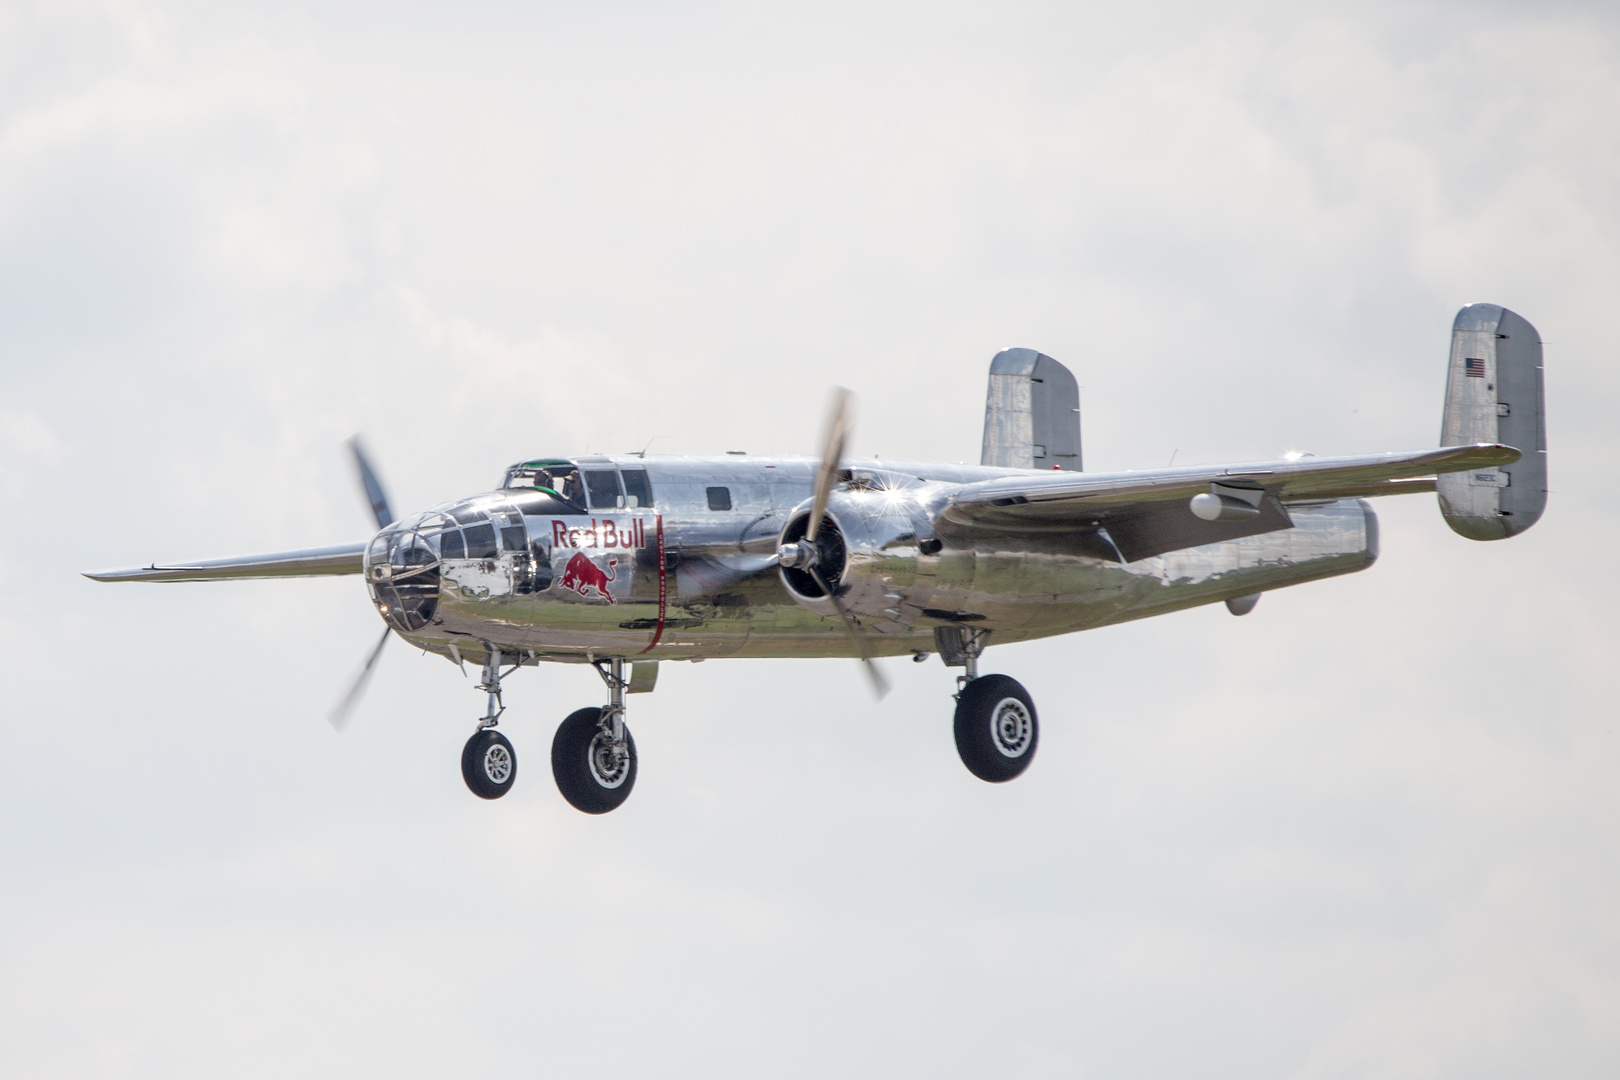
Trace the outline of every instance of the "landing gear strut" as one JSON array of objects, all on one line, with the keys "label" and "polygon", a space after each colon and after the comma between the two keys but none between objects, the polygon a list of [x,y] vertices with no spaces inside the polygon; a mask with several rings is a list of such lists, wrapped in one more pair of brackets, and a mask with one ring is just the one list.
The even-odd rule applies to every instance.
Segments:
[{"label": "landing gear strut", "polygon": [[478,729],[465,745],[461,763],[464,780],[474,794],[485,799],[498,799],[510,790],[516,774],[515,752],[510,742],[495,728],[504,709],[501,697],[501,652],[491,647],[487,653],[481,681],[476,688],[487,693],[486,715],[478,721]]},{"label": "landing gear strut", "polygon": [[552,748],[552,770],[561,795],[575,808],[588,814],[602,814],[617,808],[629,797],[637,774],[637,758],[634,740],[625,722],[624,694],[628,687],[622,658],[591,662],[609,690],[609,704],[604,707],[580,709],[568,716],[557,729]]},{"label": "landing gear strut", "polygon": [[955,626],[936,629],[936,645],[946,665],[963,667],[966,673],[958,679],[957,705],[954,720],[955,741],[963,763],[973,775],[988,782],[999,783],[1014,779],[1026,770],[1034,757],[1039,737],[1038,717],[1031,696],[1016,680],[1004,675],[979,676],[978,665],[988,633]]}]

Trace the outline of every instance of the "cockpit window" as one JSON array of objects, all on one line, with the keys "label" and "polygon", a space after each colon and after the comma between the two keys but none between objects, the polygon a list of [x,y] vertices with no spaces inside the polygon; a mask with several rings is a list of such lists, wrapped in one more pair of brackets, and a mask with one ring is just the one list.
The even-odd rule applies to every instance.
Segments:
[{"label": "cockpit window", "polygon": [[648,474],[645,469],[624,469],[621,473],[628,506],[646,508],[654,505]]},{"label": "cockpit window", "polygon": [[508,469],[502,485],[503,489],[518,490],[529,488],[554,496],[576,512],[585,511],[587,504],[585,487],[578,468],[569,462],[530,462]]},{"label": "cockpit window", "polygon": [[549,486],[546,472],[542,463],[526,463],[508,469],[501,485],[503,489],[519,489]]},{"label": "cockpit window", "polygon": [[619,506],[620,494],[618,474],[616,470],[592,470],[584,473],[585,482],[589,492],[589,504],[591,509],[614,509]]}]

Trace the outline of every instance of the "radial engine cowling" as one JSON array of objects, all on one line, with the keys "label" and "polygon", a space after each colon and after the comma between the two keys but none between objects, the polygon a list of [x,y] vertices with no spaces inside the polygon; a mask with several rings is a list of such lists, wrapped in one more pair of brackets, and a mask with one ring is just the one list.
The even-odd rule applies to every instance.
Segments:
[{"label": "radial engine cowling", "polygon": [[827,618],[840,617],[822,585],[832,590],[853,614],[863,620],[877,621],[892,617],[892,610],[915,578],[919,527],[927,528],[927,517],[907,491],[891,490],[851,490],[834,492],[814,542],[806,540],[810,514],[809,500],[795,509],[779,539],[779,577],[796,603]]}]

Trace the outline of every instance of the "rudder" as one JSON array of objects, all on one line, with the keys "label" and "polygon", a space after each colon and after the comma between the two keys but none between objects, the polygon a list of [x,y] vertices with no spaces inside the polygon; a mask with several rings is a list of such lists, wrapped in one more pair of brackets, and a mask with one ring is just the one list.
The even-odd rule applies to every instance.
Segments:
[{"label": "rudder", "polygon": [[981,464],[1007,467],[1080,471],[1082,466],[1078,383],[1072,373],[1056,360],[1030,348],[1008,348],[997,354],[990,364]]}]

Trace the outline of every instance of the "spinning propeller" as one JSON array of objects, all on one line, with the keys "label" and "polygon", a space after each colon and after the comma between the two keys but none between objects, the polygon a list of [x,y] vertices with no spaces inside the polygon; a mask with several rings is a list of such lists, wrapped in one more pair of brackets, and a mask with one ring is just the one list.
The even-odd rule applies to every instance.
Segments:
[{"label": "spinning propeller", "polygon": [[[385,492],[375,470],[364,452],[359,436],[355,435],[348,441],[355,463],[362,489],[375,518],[379,531],[395,521]],[[328,716],[329,723],[339,732],[343,731],[350,719],[354,708],[362,697],[392,630],[386,627],[347,692]]]},{"label": "spinning propeller", "polygon": [[858,653],[876,696],[881,699],[890,690],[887,680],[876,664],[864,632],[844,602],[819,569],[825,557],[825,548],[817,542],[832,489],[842,471],[842,461],[850,423],[852,392],[838,386],[833,393],[820,462],[818,466],[808,526],[802,541],[782,545],[778,553],[781,565],[807,571],[840,616],[846,631]]}]

